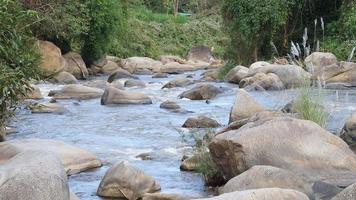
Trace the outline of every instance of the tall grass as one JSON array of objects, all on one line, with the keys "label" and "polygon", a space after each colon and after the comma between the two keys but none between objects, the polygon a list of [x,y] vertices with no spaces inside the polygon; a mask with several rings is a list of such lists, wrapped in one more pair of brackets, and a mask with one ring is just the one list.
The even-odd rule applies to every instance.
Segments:
[{"label": "tall grass", "polygon": [[190,19],[186,16],[175,16],[171,14],[167,13],[161,13],[155,12],[143,6],[142,6],[135,8],[130,11],[137,19],[147,22],[151,22],[164,23],[172,22],[178,24],[184,24],[188,22],[189,20]]},{"label": "tall grass", "polygon": [[225,77],[230,71],[231,70],[237,65],[235,65],[231,62],[229,62],[227,63],[222,67],[220,68],[219,72],[218,77],[220,80],[224,80]]},{"label": "tall grass", "polygon": [[322,99],[323,99],[320,89],[316,97],[312,95],[312,90],[313,89],[306,85],[299,89],[299,94],[295,104],[295,107],[296,111],[301,119],[309,120],[314,122],[318,124],[322,127],[326,126],[327,119],[328,117],[327,113],[322,105]]}]

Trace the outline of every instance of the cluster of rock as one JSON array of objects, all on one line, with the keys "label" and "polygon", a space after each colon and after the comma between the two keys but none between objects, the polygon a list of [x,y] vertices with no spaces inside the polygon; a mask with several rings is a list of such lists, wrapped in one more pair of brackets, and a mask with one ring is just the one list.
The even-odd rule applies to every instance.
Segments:
[{"label": "cluster of rock", "polygon": [[254,63],[248,68],[243,66],[237,66],[231,70],[229,72],[225,77],[225,80],[230,83],[239,84],[240,88],[244,88],[254,90],[279,90],[297,87],[304,85],[310,80],[319,84],[324,87],[329,88],[343,89],[356,86],[356,63],[348,62],[338,62],[336,56],[330,53],[314,52],[304,60],[307,71],[300,66],[285,64],[289,62],[276,62],[272,64],[262,61]]}]

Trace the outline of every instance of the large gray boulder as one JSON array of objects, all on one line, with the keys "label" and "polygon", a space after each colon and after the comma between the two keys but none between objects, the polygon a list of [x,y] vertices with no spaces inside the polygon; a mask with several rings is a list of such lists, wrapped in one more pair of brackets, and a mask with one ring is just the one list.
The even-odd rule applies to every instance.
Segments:
[{"label": "large gray boulder", "polygon": [[52,90],[50,91],[48,96],[50,96],[56,99],[72,99],[85,100],[99,98],[101,97],[104,91],[102,89],[94,88],[77,84],[71,84],[73,85],[68,85],[59,90]]},{"label": "large gray boulder", "polygon": [[144,81],[132,79],[128,79],[130,80],[126,80],[124,84],[125,87],[146,87],[146,83]]},{"label": "large gray boulder", "polygon": [[329,85],[332,84],[344,84],[348,86],[349,87],[356,86],[356,63],[350,62],[340,62],[340,63],[332,65],[326,66],[318,77],[321,77],[318,79]]},{"label": "large gray boulder", "polygon": [[229,82],[230,83],[239,84],[241,80],[245,78],[247,76],[249,68],[242,66],[236,66],[227,73],[225,77],[225,81]]},{"label": "large gray boulder", "polygon": [[153,59],[146,57],[131,57],[121,61],[121,67],[129,72],[133,74],[140,74],[144,72],[145,73],[149,72],[154,73],[160,72],[162,65],[162,63]]},{"label": "large gray boulder", "polygon": [[209,146],[210,152],[214,161],[228,180],[242,173],[255,165],[268,165],[288,170],[308,177],[314,181],[323,181],[327,183],[339,186],[348,186],[356,181],[356,156],[342,139],[326,131],[314,122],[286,117],[275,117],[249,123],[236,130],[230,131],[217,135]]},{"label": "large gray boulder", "polygon": [[120,69],[120,66],[115,62],[108,60],[108,62],[103,66],[101,70],[103,74],[109,75],[110,74],[111,74],[116,71]]},{"label": "large gray boulder", "polygon": [[118,162],[114,165],[107,171],[100,184],[97,193],[98,195],[104,197],[117,198],[121,198],[131,200],[136,200],[142,197],[147,193],[152,193],[160,190],[160,185],[155,181],[153,177],[147,175],[142,171],[136,168],[127,162]]},{"label": "large gray boulder", "polygon": [[67,176],[59,159],[54,154],[42,151],[28,150],[14,155],[11,159],[7,160],[0,165],[0,200],[69,200],[70,196],[69,193],[69,189],[67,181]]},{"label": "large gray boulder", "polygon": [[73,75],[78,79],[86,79],[89,77],[89,73],[84,61],[83,60],[80,54],[73,52],[69,52],[63,56],[67,63],[67,64],[64,70],[67,72],[71,73]]},{"label": "large gray boulder", "polygon": [[248,190],[244,191],[240,191],[222,194],[222,195],[210,198],[202,199],[199,200],[309,200],[309,198],[304,194],[298,191],[288,189],[272,188],[263,188],[265,189]]},{"label": "large gray boulder", "polygon": [[67,64],[65,59],[62,56],[61,51],[57,46],[52,43],[47,41],[43,41],[39,40],[36,44],[38,46],[39,52],[41,55],[41,61],[40,68],[48,75],[54,74],[64,70]]},{"label": "large gray boulder", "polygon": [[110,83],[116,80],[121,79],[139,79],[138,77],[123,69],[120,68],[111,73],[107,81],[108,82]]},{"label": "large gray boulder", "polygon": [[78,173],[84,171],[88,169],[95,168],[101,166],[100,160],[93,154],[89,152],[84,150],[64,143],[60,141],[53,140],[37,139],[24,139],[20,140],[12,140],[0,143],[0,164],[1,164],[11,159],[18,154],[32,150],[47,152],[55,154],[61,161],[67,174],[70,175]]},{"label": "large gray boulder", "polygon": [[308,68],[308,70],[312,73],[313,77],[316,77],[320,75],[324,69],[324,67],[335,64],[337,63],[337,59],[335,55],[331,53],[318,52],[314,52],[305,59],[305,64]]},{"label": "large gray boulder", "polygon": [[122,104],[152,104],[152,101],[149,96],[146,95],[142,93],[136,92],[130,92],[122,90],[112,87],[107,87],[103,95],[102,94],[101,103],[103,105]]},{"label": "large gray boulder", "polygon": [[312,190],[312,186],[306,179],[299,176],[288,170],[278,168],[269,166],[256,165],[239,175],[235,177],[230,180],[220,189],[220,193],[225,193],[255,189],[268,188],[273,188],[292,189],[304,193],[312,199],[315,199]]},{"label": "large gray boulder", "polygon": [[75,84],[79,81],[70,73],[65,71],[63,71],[57,74],[51,79],[50,78],[50,82],[54,83],[65,84]]},{"label": "large gray boulder", "polygon": [[297,87],[305,85],[306,81],[309,81],[311,75],[302,68],[298,66],[294,65],[281,65],[272,64],[261,67],[250,68],[247,76],[245,77],[252,77],[256,75],[258,73],[262,73],[266,74],[271,73],[277,75],[282,82],[285,87],[286,88],[290,88]]},{"label": "large gray boulder", "polygon": [[249,90],[262,90],[260,91],[269,90],[281,90],[285,89],[284,85],[280,79],[276,74],[272,73],[265,74],[263,73],[258,73],[254,75],[255,76],[245,78],[240,81],[240,88],[245,88]]},{"label": "large gray boulder", "polygon": [[249,94],[249,93],[242,89],[240,89],[237,94],[235,101],[230,113],[229,123],[230,123],[244,119],[249,118],[255,114],[264,111],[264,108],[253,99]]},{"label": "large gray boulder", "polygon": [[33,106],[30,106],[31,112],[34,113],[49,113],[62,114],[68,111],[65,107],[59,104],[55,103],[46,103],[42,104],[37,104]]},{"label": "large gray boulder", "polygon": [[223,90],[220,88],[210,84],[200,84],[202,85],[198,85],[191,89],[187,91],[186,91],[179,95],[179,98],[186,98],[192,100],[207,100],[215,98],[217,95],[223,93]]}]

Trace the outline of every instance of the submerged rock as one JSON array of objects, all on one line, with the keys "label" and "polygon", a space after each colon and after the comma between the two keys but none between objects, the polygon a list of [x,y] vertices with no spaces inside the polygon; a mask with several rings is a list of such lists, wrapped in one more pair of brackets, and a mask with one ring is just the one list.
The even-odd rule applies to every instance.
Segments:
[{"label": "submerged rock", "polygon": [[100,89],[76,84],[72,85],[68,85],[59,90],[52,90],[50,91],[48,96],[50,96],[56,99],[74,99],[85,100],[98,98],[102,95],[104,91]]},{"label": "submerged rock", "polygon": [[178,110],[182,108],[175,102],[171,101],[166,101],[160,104],[160,108],[170,110]]},{"label": "submerged rock", "polygon": [[142,93],[136,92],[130,92],[122,90],[112,87],[107,87],[103,95],[102,94],[101,103],[102,105],[121,104],[152,104],[152,100],[146,95]]},{"label": "submerged rock", "polygon": [[34,106],[30,106],[32,107],[30,108],[32,113],[49,113],[62,114],[68,111],[65,107],[59,104],[55,103],[46,103],[44,104],[38,104]]},{"label": "submerged rock", "polygon": [[302,120],[286,117],[275,117],[249,123],[236,130],[230,131],[217,135],[209,146],[210,151],[213,159],[217,165],[222,171],[226,178],[230,179],[249,169],[255,165],[268,165],[288,170],[308,177],[314,181],[323,181],[327,183],[339,186],[348,186],[356,181],[356,156],[349,148],[347,144],[338,137],[328,132],[315,123],[310,121]]},{"label": "submerged rock", "polygon": [[192,100],[207,100],[215,98],[218,94],[223,93],[223,91],[222,89],[210,84],[201,84],[179,95],[179,98],[186,98]]},{"label": "submerged rock", "polygon": [[74,84],[78,82],[78,81],[73,75],[68,72],[62,71],[64,72],[61,72],[56,75],[51,79],[50,78],[50,82],[54,83],[65,84]]},{"label": "submerged rock", "polygon": [[20,140],[13,140],[0,143],[0,163],[5,162],[20,153],[25,152],[32,150],[54,153],[61,161],[67,174],[70,175],[78,173],[84,171],[88,169],[95,168],[101,166],[101,162],[95,155],[91,153],[76,147],[66,144],[60,141],[53,140],[37,139],[24,139]]},{"label": "submerged rock", "polygon": [[152,193],[160,190],[160,185],[155,181],[153,177],[147,175],[142,171],[136,168],[127,162],[118,162],[110,168],[106,173],[99,186],[97,193],[100,196],[105,197],[118,198],[122,198],[130,200],[136,200],[142,197],[147,193]]},{"label": "submerged rock", "polygon": [[[47,152],[33,150],[29,149],[28,151],[24,151],[13,156],[9,159],[5,161],[1,159],[0,170],[0,200],[69,200],[69,189],[67,181],[67,176],[59,159],[54,154]],[[1,154],[5,154],[2,149]]]},{"label": "submerged rock", "polygon": [[140,80],[130,79],[126,81],[125,80],[124,86],[127,87],[146,87],[146,86],[145,82],[144,82]]},{"label": "submerged rock", "polygon": [[168,74],[166,73],[157,73],[153,75],[152,78],[168,78]]},{"label": "submerged rock", "polygon": [[182,127],[187,128],[214,128],[222,126],[217,122],[217,121],[207,117],[203,116],[199,116],[196,118],[188,118],[185,122]]}]

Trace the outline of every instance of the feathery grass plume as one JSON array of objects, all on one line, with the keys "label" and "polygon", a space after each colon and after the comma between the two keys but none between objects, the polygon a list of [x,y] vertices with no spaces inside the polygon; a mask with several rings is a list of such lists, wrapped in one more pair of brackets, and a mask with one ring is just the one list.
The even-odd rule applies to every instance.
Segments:
[{"label": "feathery grass plume", "polygon": [[276,55],[278,56],[276,57],[279,57],[279,53],[276,46],[275,45],[273,41],[271,41],[270,44],[272,48],[272,53]]},{"label": "feathery grass plume", "polygon": [[323,99],[320,88],[317,94],[317,96],[313,96],[313,91],[311,87],[310,86],[309,81],[306,81],[304,85],[304,86],[299,89],[299,93],[296,102],[296,110],[300,118],[303,119],[312,121],[318,124],[322,127],[325,127],[326,125],[327,120],[328,116],[322,104]]},{"label": "feathery grass plume", "polygon": [[348,58],[348,62],[351,62],[354,56],[355,50],[356,52],[356,47],[354,47],[351,52]]},{"label": "feathery grass plume", "polygon": [[323,36],[323,40],[324,42],[325,30],[325,26],[324,21],[322,16],[320,19],[321,23],[321,27]]}]

